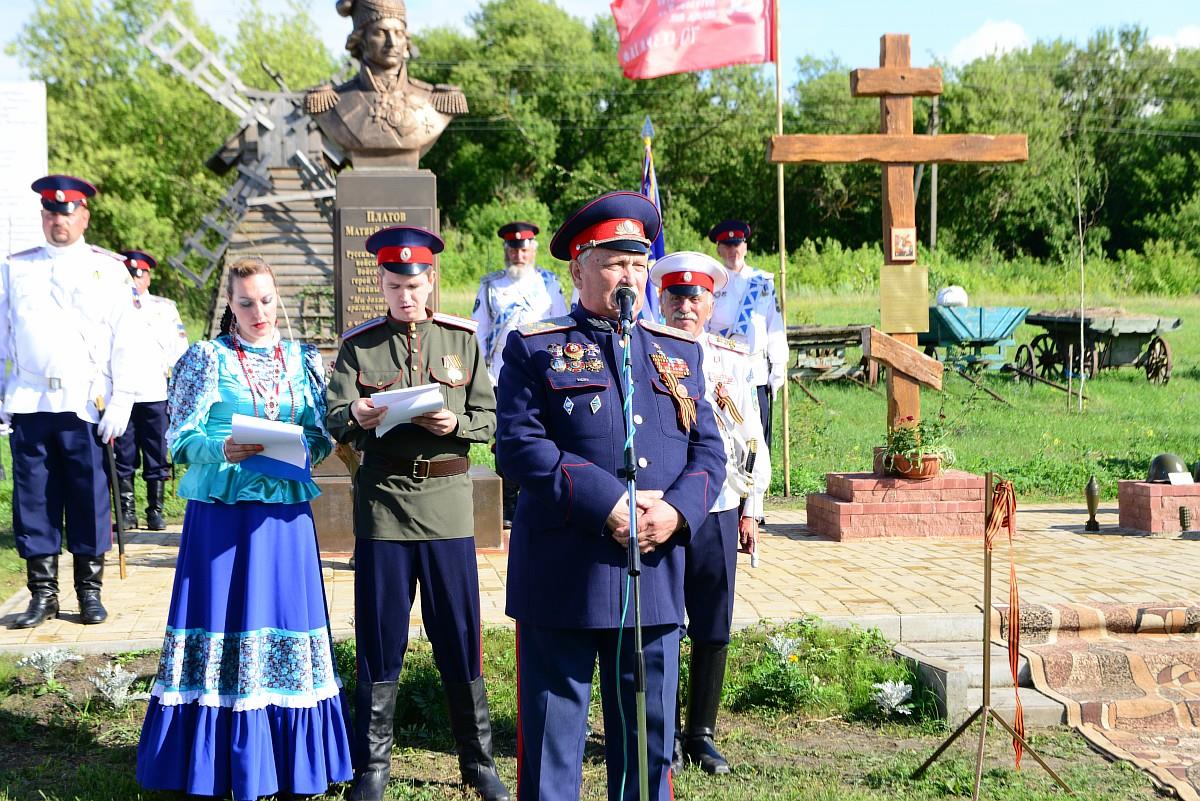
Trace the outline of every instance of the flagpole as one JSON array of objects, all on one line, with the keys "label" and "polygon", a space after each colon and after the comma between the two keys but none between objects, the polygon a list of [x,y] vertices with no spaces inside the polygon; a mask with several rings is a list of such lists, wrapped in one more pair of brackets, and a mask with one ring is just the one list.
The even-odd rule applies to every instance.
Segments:
[{"label": "flagpole", "polygon": [[[778,290],[780,302],[780,310],[786,334],[787,322],[787,266],[785,236],[784,164],[779,162],[777,169],[779,275]],[[780,0],[773,0],[773,53],[775,65],[776,105],[776,135],[783,135],[783,97],[780,49]],[[788,365],[785,361],[784,370],[785,380],[782,387],[783,474],[784,496],[791,496],[790,463],[790,401]],[[786,361],[790,362],[790,350]],[[772,443],[767,443],[769,452]]]}]

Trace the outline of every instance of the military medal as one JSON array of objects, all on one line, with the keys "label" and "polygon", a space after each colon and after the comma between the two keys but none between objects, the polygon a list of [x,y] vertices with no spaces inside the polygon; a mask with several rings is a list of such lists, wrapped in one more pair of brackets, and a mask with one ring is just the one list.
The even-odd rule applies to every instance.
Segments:
[{"label": "military medal", "polygon": [[670,395],[676,407],[678,423],[684,432],[689,432],[697,420],[696,400],[690,397],[689,389],[678,380],[690,374],[690,370],[685,360],[677,357],[668,357],[656,343],[655,352],[651,354],[651,360]]},{"label": "military medal", "polygon": [[585,346],[584,353],[584,368],[590,372],[601,372],[603,369],[603,363],[601,359],[600,349],[598,345],[594,343],[589,343]]},{"label": "military medal", "polygon": [[563,351],[566,358],[566,368],[568,372],[577,373],[583,369],[583,364],[582,360],[584,352],[583,345],[577,342],[570,342],[564,346]]},{"label": "military medal", "polygon": [[461,380],[464,377],[461,360],[458,354],[449,354],[442,357],[443,368],[446,368],[448,380],[456,382]]},{"label": "military medal", "polygon": [[563,350],[562,345],[555,343],[547,346],[547,351],[550,357],[550,366],[553,371],[558,372],[562,372],[566,370],[566,364],[563,358]]},{"label": "military medal", "polygon": [[592,413],[593,414],[597,413],[602,406],[602,402],[599,395],[595,395],[589,405],[589,407]]},{"label": "military medal", "polygon": [[716,400],[716,405],[725,412],[735,424],[742,424],[745,420],[731,398],[723,382],[719,382],[715,385],[714,392]]}]

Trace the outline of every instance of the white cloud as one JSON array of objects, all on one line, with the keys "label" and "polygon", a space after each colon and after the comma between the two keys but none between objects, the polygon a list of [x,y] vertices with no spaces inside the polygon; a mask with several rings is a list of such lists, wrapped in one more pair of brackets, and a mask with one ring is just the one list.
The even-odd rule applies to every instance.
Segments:
[{"label": "white cloud", "polygon": [[988,20],[978,29],[954,45],[947,58],[951,65],[960,66],[980,58],[996,54],[1003,54],[1030,46],[1030,40],[1022,26],[1012,21],[998,21]]},{"label": "white cloud", "polygon": [[1151,37],[1150,44],[1155,47],[1169,50],[1173,52],[1179,49],[1187,49],[1200,48],[1200,25],[1189,25],[1181,28],[1174,34]]}]

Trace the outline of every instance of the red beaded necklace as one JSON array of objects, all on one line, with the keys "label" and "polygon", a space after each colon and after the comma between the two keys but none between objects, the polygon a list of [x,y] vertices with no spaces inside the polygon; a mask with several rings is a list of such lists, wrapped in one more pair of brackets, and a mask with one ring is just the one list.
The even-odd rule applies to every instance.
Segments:
[{"label": "red beaded necklace", "polygon": [[[269,419],[278,420],[280,412],[279,404],[280,384],[286,378],[290,401],[290,422],[295,423],[296,409],[295,397],[292,381],[287,375],[286,362],[283,355],[281,342],[276,343],[269,368],[270,376],[259,376],[257,366],[252,366],[238,337],[235,333],[232,337],[235,352],[250,391],[254,416],[258,417],[257,395],[262,395],[265,415]],[[268,391],[268,379],[273,386],[273,390]]]}]

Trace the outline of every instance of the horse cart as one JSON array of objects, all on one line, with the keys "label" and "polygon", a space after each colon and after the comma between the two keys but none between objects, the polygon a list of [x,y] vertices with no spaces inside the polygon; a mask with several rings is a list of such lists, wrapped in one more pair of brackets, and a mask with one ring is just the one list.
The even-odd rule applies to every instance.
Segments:
[{"label": "horse cart", "polygon": [[924,348],[925,353],[961,371],[975,372],[985,369],[1000,369],[1005,363],[1005,349],[1015,344],[1014,333],[1029,312],[1028,307],[955,307],[938,305],[929,307],[929,331],[918,334],[918,345]]},{"label": "horse cart", "polygon": [[853,382],[873,386],[875,382],[875,370],[863,364],[863,360],[846,361],[846,349],[860,347],[864,325],[834,326],[812,325],[787,326],[787,338],[791,363],[788,370],[789,378],[798,382],[809,380],[822,381],[849,380]]},{"label": "horse cart", "polygon": [[[1144,370],[1148,381],[1164,385],[1169,381],[1172,369],[1171,349],[1163,334],[1181,327],[1181,319],[1128,314],[1118,309],[1097,308],[1083,310],[1083,353],[1082,370],[1089,379],[1101,371],[1127,365]],[[1078,373],[1081,323],[1080,309],[1043,312],[1026,316],[1026,323],[1046,329],[1028,344],[1019,347],[1014,360],[1016,367],[1026,372],[1035,372],[1043,378],[1053,381],[1061,380],[1069,373],[1073,376]]]}]

